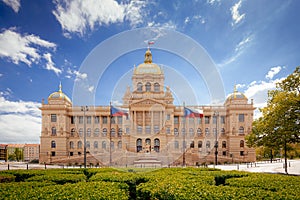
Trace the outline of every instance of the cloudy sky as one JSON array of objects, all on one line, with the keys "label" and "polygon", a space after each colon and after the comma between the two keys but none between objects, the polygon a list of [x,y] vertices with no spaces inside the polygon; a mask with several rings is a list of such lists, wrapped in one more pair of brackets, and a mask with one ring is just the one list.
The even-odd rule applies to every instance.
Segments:
[{"label": "cloudy sky", "polygon": [[[226,96],[232,92],[234,85],[250,99],[254,99],[255,106],[260,107],[265,106],[268,90],[274,88],[275,83],[284,78],[294,70],[299,64],[300,40],[300,24],[298,12],[300,8],[300,2],[296,0],[236,0],[232,1],[220,0],[196,0],[182,1],[148,0],[144,1],[136,0],[83,0],[24,1],[18,0],[0,0],[0,143],[39,143],[41,114],[38,108],[42,100],[47,98],[51,93],[57,91],[60,81],[63,86],[63,92],[73,99],[76,92],[76,84],[83,84],[82,90],[93,95],[95,105],[108,105],[110,101],[120,103],[126,87],[129,83],[133,68],[143,62],[144,53],[147,47],[147,41],[155,41],[151,48],[154,62],[158,63],[164,71],[166,78],[165,82],[171,89],[175,98],[175,104],[213,104],[213,86],[208,77],[210,71],[218,72],[214,79],[223,87],[219,90]],[[144,44],[132,45],[136,39],[137,30],[148,30],[158,30],[156,35],[145,36]],[[103,74],[91,84],[93,69],[98,68],[103,70]],[[210,59],[214,65],[197,66],[197,59]],[[188,42],[181,44],[185,39],[191,43],[195,43],[203,49],[195,52],[200,56],[194,56],[193,48]],[[94,53],[99,52],[90,71],[85,70]],[[171,31],[171,37],[164,38],[161,34],[164,30]],[[128,40],[119,42],[116,38],[126,36]],[[173,52],[186,52],[184,56]],[[104,65],[108,57],[112,58]],[[163,44],[167,39],[169,44]],[[255,117],[260,114],[256,111]]]}]

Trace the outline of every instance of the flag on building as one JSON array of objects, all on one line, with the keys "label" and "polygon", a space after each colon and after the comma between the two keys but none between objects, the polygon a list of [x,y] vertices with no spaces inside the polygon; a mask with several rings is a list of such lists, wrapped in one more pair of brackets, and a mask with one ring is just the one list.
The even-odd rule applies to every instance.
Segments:
[{"label": "flag on building", "polygon": [[123,115],[128,116],[128,110],[120,108],[119,108],[112,106],[111,107],[111,116],[125,116]]},{"label": "flag on building", "polygon": [[190,117],[188,118],[193,117],[198,117],[202,118],[203,116],[203,110],[197,109],[193,109],[185,107],[184,108],[184,117]]}]

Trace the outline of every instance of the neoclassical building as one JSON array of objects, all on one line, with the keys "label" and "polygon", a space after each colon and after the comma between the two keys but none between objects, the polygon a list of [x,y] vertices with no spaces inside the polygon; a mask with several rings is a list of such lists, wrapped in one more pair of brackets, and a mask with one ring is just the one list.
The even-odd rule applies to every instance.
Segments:
[{"label": "neoclassical building", "polygon": [[174,105],[173,98],[170,88],[164,86],[164,73],[158,65],[152,62],[152,55],[149,47],[145,54],[145,58],[143,63],[134,68],[132,79],[132,87],[127,87],[123,99],[122,110],[128,110],[128,115],[111,116],[111,106],[89,106],[83,110],[81,106],[72,106],[72,102],[62,91],[61,84],[58,91],[49,95],[47,103],[43,101],[41,106],[42,120],[40,155],[40,163],[46,163],[83,164],[84,146],[84,133],[86,138],[87,163],[103,165],[118,165],[122,166],[133,165],[192,165],[215,162],[216,153],[218,162],[255,162],[255,150],[246,146],[245,136],[251,132],[254,111],[253,100],[249,102],[246,96],[235,89],[227,98],[222,106],[200,105],[185,107],[203,111],[203,117],[184,117],[184,107]]}]

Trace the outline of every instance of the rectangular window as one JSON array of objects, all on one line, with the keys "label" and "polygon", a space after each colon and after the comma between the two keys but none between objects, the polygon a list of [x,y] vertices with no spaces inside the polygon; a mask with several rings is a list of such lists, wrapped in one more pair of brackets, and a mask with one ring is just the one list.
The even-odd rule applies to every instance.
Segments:
[{"label": "rectangular window", "polygon": [[240,156],[244,156],[244,151],[240,151]]},{"label": "rectangular window", "polygon": [[71,116],[71,124],[75,124],[76,120],[76,117],[75,116]]},{"label": "rectangular window", "polygon": [[83,124],[83,116],[79,116],[78,118],[79,122],[79,124]]},{"label": "rectangular window", "polygon": [[170,120],[170,114],[167,114],[166,119],[166,120]]},{"label": "rectangular window", "polygon": [[51,122],[56,122],[57,120],[57,115],[55,114],[51,114]]},{"label": "rectangular window", "polygon": [[117,122],[118,124],[122,124],[122,118],[123,120],[122,116],[118,116],[117,118]]},{"label": "rectangular window", "polygon": [[86,120],[87,118],[87,124],[91,124],[91,116],[87,116]]},{"label": "rectangular window", "polygon": [[221,116],[221,120],[220,118],[221,121],[221,124],[225,124],[225,116]]},{"label": "rectangular window", "polygon": [[126,134],[130,134],[130,128],[127,127],[126,130]]},{"label": "rectangular window", "polygon": [[225,156],[226,156],[226,151],[223,151],[222,155]]},{"label": "rectangular window", "polygon": [[102,116],[102,122],[103,124],[107,124],[107,116]]},{"label": "rectangular window", "polygon": [[99,116],[95,116],[94,118],[94,122],[95,124],[99,124],[100,123],[100,119]]},{"label": "rectangular window", "polygon": [[115,117],[111,117],[111,124],[115,124]]},{"label": "rectangular window", "polygon": [[210,122],[210,117],[209,116],[205,116],[205,124],[209,124]]},{"label": "rectangular window", "polygon": [[166,133],[169,134],[171,133],[170,128],[171,127],[167,127],[166,129]]},{"label": "rectangular window", "polygon": [[181,117],[181,122],[183,125],[186,121],[186,117]]},{"label": "rectangular window", "polygon": [[198,124],[202,124],[202,118],[198,117],[197,118],[197,122]]},{"label": "rectangular window", "polygon": [[239,114],[238,119],[239,117],[239,122],[244,122],[244,114]]},{"label": "rectangular window", "polygon": [[70,152],[70,156],[73,156],[73,152]]},{"label": "rectangular window", "polygon": [[179,124],[179,117],[178,116],[174,116],[174,124]]},{"label": "rectangular window", "polygon": [[52,151],[51,154],[51,156],[55,156],[55,151]]}]

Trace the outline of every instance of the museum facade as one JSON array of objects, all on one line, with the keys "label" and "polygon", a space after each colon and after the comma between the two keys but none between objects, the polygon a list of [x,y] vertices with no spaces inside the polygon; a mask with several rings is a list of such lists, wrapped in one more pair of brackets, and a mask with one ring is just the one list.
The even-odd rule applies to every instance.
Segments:
[{"label": "museum facade", "polygon": [[[99,165],[130,166],[136,165],[147,166],[187,165],[208,164],[217,161],[221,163],[228,162],[255,162],[255,150],[247,146],[245,142],[245,136],[251,133],[254,108],[252,99],[249,103],[246,96],[235,89],[227,98],[223,105],[219,106],[212,105],[180,106],[174,105],[174,99],[169,87],[164,87],[164,74],[160,66],[152,62],[152,54],[149,47],[145,54],[145,58],[143,63],[134,68],[132,78],[132,87],[127,87],[123,99],[123,104],[117,108],[110,106],[72,106],[72,102],[62,91],[61,84],[58,91],[49,95],[47,103],[43,101],[40,108],[42,112],[42,119],[40,155],[39,159],[40,163],[57,163],[82,165],[84,161],[84,149],[86,149],[87,164]],[[202,114],[189,116],[185,114],[185,109]],[[112,113],[112,108],[119,110],[116,115]]]}]

